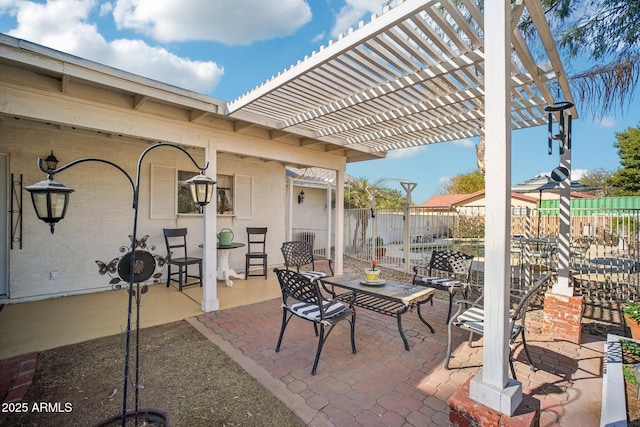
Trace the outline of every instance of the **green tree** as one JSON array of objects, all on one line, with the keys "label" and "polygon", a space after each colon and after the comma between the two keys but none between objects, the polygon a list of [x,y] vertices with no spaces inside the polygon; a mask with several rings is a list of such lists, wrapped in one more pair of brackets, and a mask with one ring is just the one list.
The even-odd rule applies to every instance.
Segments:
[{"label": "green tree", "polygon": [[[370,183],[366,177],[362,177],[348,181],[348,187],[345,193],[345,198],[344,203],[345,209],[377,209],[381,208],[392,209],[401,209],[404,205],[406,200],[400,191],[394,189],[390,189],[383,186],[383,179]],[[350,211],[356,219],[356,223],[354,233],[352,239],[352,246],[355,248],[359,241],[361,246],[365,246],[368,225],[371,215],[363,215],[361,211]]]},{"label": "green tree", "polygon": [[[609,113],[624,112],[632,100],[640,77],[640,26],[637,21],[640,14],[640,2],[636,0],[542,0],[547,19],[550,23],[554,39],[558,41],[559,50],[567,55],[565,65],[578,111],[590,111],[593,117],[602,117]],[[477,148],[478,166],[484,174],[484,161],[485,141],[482,134]],[[587,63],[594,64],[590,69],[572,70],[572,61],[577,59],[588,59]],[[530,36],[534,27],[530,18],[526,17],[518,25],[522,31]]]},{"label": "green tree", "polygon": [[617,148],[620,159],[621,168],[615,171],[607,182],[615,188],[612,194],[618,196],[640,195],[640,126],[633,128],[629,128],[622,132],[616,133],[617,140],[613,146]]},{"label": "green tree", "polygon": [[[345,192],[345,197],[344,204],[346,209],[360,209],[369,208],[373,210],[375,202],[375,195],[380,191],[381,185],[381,179],[371,184],[366,177],[362,177],[348,181],[348,189]],[[356,220],[352,243],[352,247],[356,247],[359,241],[361,246],[364,246],[366,239],[366,233],[369,223],[370,215],[362,215],[362,213],[357,211],[350,211],[351,214],[355,216]]]},{"label": "green tree", "polygon": [[[625,0],[543,0],[543,5],[546,9],[545,13],[550,23],[554,37],[558,42],[559,48],[568,55],[569,65],[571,60],[588,58],[595,65],[588,69],[570,73],[569,80],[578,104],[592,112],[594,116],[602,116],[619,108],[622,113],[632,99],[640,74],[640,26],[637,21],[640,14],[640,2]],[[530,20],[524,20],[520,27],[526,30],[532,26]]]},{"label": "green tree", "polygon": [[394,189],[385,188],[381,188],[376,199],[376,208],[393,209],[402,209],[406,202],[406,198],[401,191]]},{"label": "green tree", "polygon": [[479,169],[474,171],[457,175],[451,178],[450,182],[443,185],[442,190],[442,194],[469,194],[485,189],[484,175]]},{"label": "green tree", "polygon": [[584,175],[580,178],[580,182],[586,185],[599,188],[595,192],[594,190],[594,195],[601,197],[606,197],[611,196],[613,189],[610,184],[609,181],[613,174],[613,172],[601,168],[589,171]]}]

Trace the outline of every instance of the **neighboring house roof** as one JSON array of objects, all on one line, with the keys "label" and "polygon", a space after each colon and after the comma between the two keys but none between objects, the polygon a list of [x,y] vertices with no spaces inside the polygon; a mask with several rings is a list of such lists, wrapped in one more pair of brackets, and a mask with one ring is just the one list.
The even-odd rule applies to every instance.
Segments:
[{"label": "neighboring house roof", "polygon": [[445,195],[436,195],[419,205],[420,207],[443,208],[450,208],[456,205],[458,201],[459,201],[469,195],[465,194],[447,194]]},{"label": "neighboring house roof", "polygon": [[571,192],[571,198],[578,198],[587,199],[596,198],[598,197],[594,195],[575,191],[577,192]]},{"label": "neighboring house roof", "polygon": [[[485,193],[485,190],[481,190],[476,192],[468,194],[456,194],[436,195],[421,204],[420,207],[440,208],[441,209],[445,208],[450,209],[456,206],[461,206],[474,200],[484,197]],[[538,199],[525,195],[517,193],[511,193],[512,198],[534,203],[538,203]]]}]

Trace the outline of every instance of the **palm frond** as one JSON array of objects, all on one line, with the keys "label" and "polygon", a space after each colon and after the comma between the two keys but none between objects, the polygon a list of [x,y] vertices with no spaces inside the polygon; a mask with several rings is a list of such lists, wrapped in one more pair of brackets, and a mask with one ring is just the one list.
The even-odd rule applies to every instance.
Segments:
[{"label": "palm frond", "polygon": [[623,113],[630,105],[640,76],[640,55],[635,53],[619,57],[608,63],[601,65],[597,65],[585,71],[569,77],[569,82],[575,95],[579,110],[589,111],[593,117],[602,117],[607,114],[619,111]]}]

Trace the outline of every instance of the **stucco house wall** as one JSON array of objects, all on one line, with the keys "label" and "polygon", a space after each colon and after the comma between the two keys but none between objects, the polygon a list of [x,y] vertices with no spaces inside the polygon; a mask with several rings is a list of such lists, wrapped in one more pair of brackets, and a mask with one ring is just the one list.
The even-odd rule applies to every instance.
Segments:
[{"label": "stucco house wall", "polygon": [[[56,180],[75,190],[71,195],[67,216],[56,225],[54,235],[49,234],[48,226],[37,219],[28,194],[24,189],[22,216],[23,224],[22,249],[9,250],[9,298],[13,301],[37,299],[112,289],[107,275],[98,275],[96,260],[107,262],[121,255],[119,248],[130,244],[133,216],[131,187],[123,174],[112,167],[101,163],[88,162],[73,167],[56,175]],[[2,118],[0,122],[0,151],[9,153],[9,171],[16,176],[23,174],[23,188],[47,178],[37,167],[37,158],[47,156],[52,150],[60,162],[59,166],[80,158],[93,157],[108,159],[124,168],[135,179],[138,157],[149,144],[124,137],[103,136],[94,132],[60,128],[55,126],[26,121]],[[234,230],[235,241],[246,242],[246,226],[268,226],[268,242],[269,262],[270,266],[282,264],[279,248],[285,237],[285,216],[272,213],[284,209],[286,196],[285,173],[283,163],[248,159],[241,160],[220,154],[217,163],[217,174],[241,174],[252,178],[253,217],[240,220],[232,216],[218,216],[216,233],[224,227]],[[176,215],[175,219],[150,219],[150,185],[152,165],[172,166],[180,170],[194,170],[194,166],[185,155],[173,149],[165,148],[150,151],[142,163],[138,221],[138,237],[148,235],[147,244],[157,247],[153,253],[164,256],[166,252],[162,228],[188,227],[189,255],[203,256],[203,215]],[[230,266],[238,271],[244,271],[244,254],[246,249],[231,250]],[[199,164],[205,164],[203,148],[190,148],[189,152]]]},{"label": "stucco house wall", "polygon": [[[204,255],[203,311],[218,310],[216,234],[223,228],[232,228],[237,242],[246,242],[246,226],[268,227],[267,246],[269,266],[282,265],[280,247],[291,225],[286,216],[292,202],[285,168],[321,168],[335,174],[337,183],[342,183],[345,166],[349,159],[360,161],[378,157],[359,146],[344,149],[339,141],[319,141],[308,133],[298,134],[279,130],[280,125],[240,112],[230,118],[226,102],[138,76],[4,35],[0,36],[0,146],[3,199],[7,201],[13,198],[9,174],[23,178],[23,199],[20,244],[9,250],[10,233],[15,225],[4,210],[0,273],[0,303],[10,303],[112,289],[107,276],[99,276],[96,259],[107,263],[123,254],[119,249],[129,247],[133,221],[132,192],[127,179],[119,170],[103,163],[81,163],[55,175],[56,180],[74,189],[67,215],[57,226],[52,236],[49,227],[37,218],[25,187],[47,178],[37,167],[37,159],[46,157],[53,151],[61,166],[80,158],[93,157],[116,163],[135,179],[138,159],[145,149],[158,142],[174,144],[188,151],[199,165],[209,164],[208,176],[233,175],[251,195],[245,201],[242,215],[216,215],[215,204],[208,206],[203,215],[174,215],[170,208],[157,216],[158,205],[164,208],[174,202],[165,200],[177,188],[171,184],[172,172],[197,170],[185,154],[174,148],[153,148],[143,160],[140,179],[138,239],[147,234],[153,254],[166,255],[162,228],[188,227],[189,255]],[[230,252],[230,268],[244,272],[244,249],[235,249]],[[341,272],[341,240],[337,238],[336,272]],[[341,227],[341,206],[336,206],[335,227]],[[293,215],[306,215],[315,222],[317,211],[311,214],[301,211]],[[342,189],[337,189],[337,198],[342,197]]]}]

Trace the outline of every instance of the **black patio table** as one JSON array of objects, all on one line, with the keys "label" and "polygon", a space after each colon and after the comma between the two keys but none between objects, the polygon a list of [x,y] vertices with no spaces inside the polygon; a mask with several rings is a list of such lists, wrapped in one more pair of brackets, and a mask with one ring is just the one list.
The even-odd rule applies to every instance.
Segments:
[{"label": "black patio table", "polygon": [[[416,307],[419,319],[434,333],[434,329],[424,318],[421,312],[421,305],[429,301],[435,293],[435,289],[389,280],[381,280],[377,283],[366,281],[363,275],[353,274],[339,276],[327,277],[319,279],[326,290],[339,299],[353,306],[359,307],[392,317],[397,319],[398,328],[406,350],[410,349],[402,327],[402,315]],[[342,293],[335,292],[335,287],[351,291]]]}]

